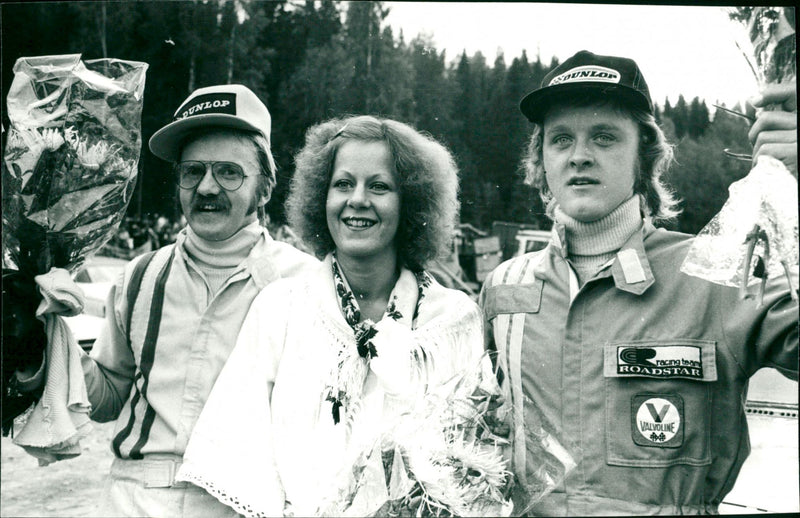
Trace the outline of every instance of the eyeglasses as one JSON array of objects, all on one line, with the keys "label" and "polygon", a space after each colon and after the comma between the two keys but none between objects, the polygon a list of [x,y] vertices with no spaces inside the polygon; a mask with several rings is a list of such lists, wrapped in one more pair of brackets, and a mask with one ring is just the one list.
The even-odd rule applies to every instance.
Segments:
[{"label": "eyeglasses", "polygon": [[235,191],[241,187],[246,176],[241,166],[235,163],[224,161],[214,162],[192,161],[184,161],[175,164],[174,168],[178,184],[183,189],[193,189],[201,182],[210,167],[212,175],[215,180],[221,188],[227,191]]}]

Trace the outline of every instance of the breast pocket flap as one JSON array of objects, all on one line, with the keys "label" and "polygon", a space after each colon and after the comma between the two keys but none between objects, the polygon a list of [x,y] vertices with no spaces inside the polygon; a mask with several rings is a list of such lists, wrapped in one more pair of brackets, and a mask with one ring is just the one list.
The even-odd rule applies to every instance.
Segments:
[{"label": "breast pocket flap", "polygon": [[541,303],[543,284],[542,280],[536,279],[533,283],[491,286],[487,288],[484,309],[487,318],[491,319],[500,314],[529,313],[538,313]]}]

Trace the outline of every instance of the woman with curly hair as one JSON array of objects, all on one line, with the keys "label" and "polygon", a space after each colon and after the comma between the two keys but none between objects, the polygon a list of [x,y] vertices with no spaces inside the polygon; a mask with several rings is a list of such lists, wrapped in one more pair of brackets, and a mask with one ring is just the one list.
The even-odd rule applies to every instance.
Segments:
[{"label": "woman with curly hair", "polygon": [[[483,380],[484,395],[497,389],[483,350],[482,317],[477,305],[464,293],[442,287],[424,270],[424,265],[448,247],[456,220],[458,179],[453,157],[442,145],[401,122],[369,116],[358,116],[324,122],[307,131],[305,147],[299,152],[288,205],[290,224],[323,260],[315,273],[269,286],[256,298],[245,321],[235,349],[213,391],[189,445],[180,478],[202,486],[241,514],[368,515],[390,500],[397,500],[414,485],[398,462],[411,453],[404,450],[391,461],[399,440],[396,430],[409,428],[408,416],[430,400],[432,390],[450,381],[466,401]],[[474,411],[468,407],[447,409],[465,427]],[[242,465],[264,468],[256,477]]]},{"label": "woman with curly hair", "polygon": [[458,174],[451,155],[441,144],[400,122],[368,116],[360,116],[347,119],[334,119],[311,128],[307,133],[305,146],[296,158],[296,171],[287,205],[290,224],[320,256],[333,252],[336,246],[333,235],[337,226],[332,223],[325,207],[332,202],[329,195],[339,190],[333,188],[331,177],[337,155],[342,147],[360,147],[381,148],[382,158],[390,161],[385,167],[396,176],[395,194],[402,196],[395,242],[398,260],[401,265],[413,271],[421,271],[425,263],[445,251],[451,241],[458,214]]}]

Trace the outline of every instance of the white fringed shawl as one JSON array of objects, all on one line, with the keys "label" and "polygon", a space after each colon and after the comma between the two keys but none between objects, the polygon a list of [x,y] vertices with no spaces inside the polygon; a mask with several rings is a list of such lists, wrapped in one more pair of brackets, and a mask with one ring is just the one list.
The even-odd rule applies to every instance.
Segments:
[{"label": "white fringed shawl", "polygon": [[[482,317],[479,308],[464,294],[432,283],[420,305],[415,330],[389,319],[381,320],[375,342],[379,359],[365,380],[363,396],[349,408],[342,408],[340,424],[333,424],[330,401],[325,400],[325,386],[340,346],[356,348],[355,337],[338,308],[328,257],[313,274],[270,284],[254,301],[240,333],[237,344],[218,379],[190,439],[178,478],[197,484],[240,513],[250,516],[281,516],[285,510],[301,517],[322,513],[353,463],[372,448],[382,426],[387,426],[423,396],[427,387],[440,383],[479,364],[483,355]],[[419,372],[404,384],[396,376]],[[424,368],[414,368],[415,357],[424,357]],[[363,514],[370,511],[353,506],[349,512]]]}]

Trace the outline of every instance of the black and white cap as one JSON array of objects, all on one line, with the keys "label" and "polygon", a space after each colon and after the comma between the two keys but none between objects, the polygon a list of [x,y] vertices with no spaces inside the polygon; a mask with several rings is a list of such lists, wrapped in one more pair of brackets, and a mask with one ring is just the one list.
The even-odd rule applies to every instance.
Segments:
[{"label": "black and white cap", "polygon": [[201,88],[194,91],[175,112],[173,121],[160,129],[149,139],[149,148],[154,155],[168,161],[177,161],[180,144],[188,133],[199,128],[208,127],[220,127],[246,130],[261,133],[270,143],[271,115],[262,101],[249,89],[243,85],[232,84]]},{"label": "black and white cap", "polygon": [[633,107],[642,109],[653,115],[654,109],[648,87],[639,67],[633,60],[621,57],[597,55],[584,50],[577,53],[556,67],[546,75],[539,88],[525,96],[520,103],[520,110],[531,122],[540,123],[555,97],[566,95],[580,95],[588,89],[595,89],[612,96],[621,97]]}]

